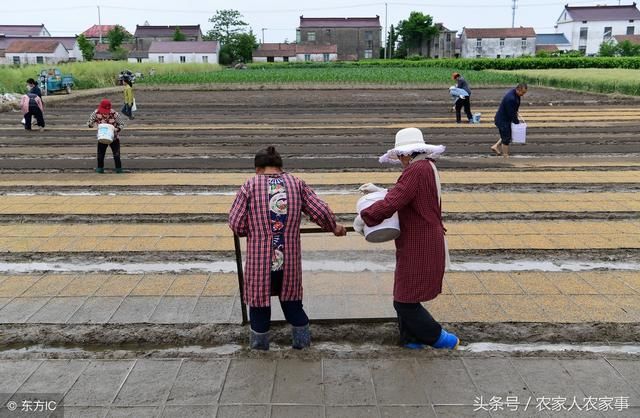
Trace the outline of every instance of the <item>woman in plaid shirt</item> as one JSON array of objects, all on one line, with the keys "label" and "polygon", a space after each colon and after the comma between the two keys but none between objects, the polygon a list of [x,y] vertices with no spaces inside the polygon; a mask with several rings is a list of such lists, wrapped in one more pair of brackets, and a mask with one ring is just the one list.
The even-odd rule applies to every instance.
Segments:
[{"label": "woman in plaid shirt", "polygon": [[[398,212],[401,235],[395,240],[396,252],[396,266],[394,279],[393,304],[397,314],[402,343],[409,348],[421,348],[425,344],[437,348],[455,349],[460,341],[455,335],[444,330],[440,324],[434,319],[421,303],[434,299],[441,293],[445,268],[449,265],[449,260],[441,211],[441,191],[440,182],[434,159],[444,151],[446,147],[425,144],[421,130],[415,128],[407,128],[399,131],[396,135],[395,147],[380,158],[380,162],[401,162],[403,171],[393,188],[389,190],[384,199],[377,202],[362,211],[354,222],[354,229],[360,233],[365,225],[374,226]],[[369,192],[383,190],[372,184],[362,185],[361,190]]]},{"label": "woman in plaid shirt", "polygon": [[292,326],[292,347],[298,349],[310,346],[309,320],[303,309],[300,227],[303,212],[324,230],[338,236],[346,235],[345,227],[336,223],[335,216],[324,201],[318,198],[314,191],[301,180],[282,170],[282,159],[273,146],[258,151],[255,157],[256,176],[250,179],[240,188],[230,210],[229,221],[230,228],[239,236],[247,238],[247,250],[243,301],[248,305],[251,325],[250,344],[252,349],[269,350],[270,304],[271,296],[278,296],[285,318]]}]

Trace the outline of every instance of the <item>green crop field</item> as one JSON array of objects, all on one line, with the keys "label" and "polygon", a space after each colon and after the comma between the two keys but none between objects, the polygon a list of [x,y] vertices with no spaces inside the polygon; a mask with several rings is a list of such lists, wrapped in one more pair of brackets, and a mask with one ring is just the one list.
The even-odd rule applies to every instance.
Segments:
[{"label": "green crop field", "polygon": [[[414,67],[394,67],[372,66],[333,67],[333,66],[307,68],[278,66],[273,68],[265,67],[250,68],[243,70],[225,70],[217,72],[209,72],[182,74],[165,74],[144,80],[145,84],[252,83],[342,83],[355,84],[359,83],[392,85],[397,84],[425,84],[445,87],[453,84],[451,74],[454,70],[450,68]],[[502,85],[514,83],[517,79],[515,74],[468,70],[464,73],[466,78],[475,86],[488,85]]]},{"label": "green crop field", "polygon": [[632,95],[640,95],[640,70],[634,69],[607,69],[588,68],[584,69],[559,69],[537,70],[492,71],[496,73],[516,75],[519,78],[529,83],[547,86],[604,93],[616,93]]},{"label": "green crop field", "polygon": [[20,67],[8,66],[0,66],[0,93],[9,92],[19,93],[25,91],[26,79],[31,78],[36,79],[41,69],[58,68],[65,74],[73,74],[76,89],[84,89],[114,86],[117,75],[122,71],[127,69],[133,72],[140,72],[146,76],[153,67],[157,76],[168,74],[197,72],[197,73],[218,71],[222,67],[212,64],[173,64],[131,63],[119,61],[94,61],[90,62],[68,63],[56,65],[29,65]]}]

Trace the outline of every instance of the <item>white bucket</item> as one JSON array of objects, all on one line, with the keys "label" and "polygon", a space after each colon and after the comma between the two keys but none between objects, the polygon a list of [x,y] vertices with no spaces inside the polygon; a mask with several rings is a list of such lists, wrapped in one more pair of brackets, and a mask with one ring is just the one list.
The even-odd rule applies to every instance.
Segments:
[{"label": "white bucket", "polygon": [[526,144],[526,136],[527,124],[523,122],[518,123],[520,124],[511,124],[512,142],[515,144]]},{"label": "white bucket", "polygon": [[105,124],[103,123],[98,125],[97,138],[98,142],[105,144],[110,144],[114,141],[115,130],[114,126],[110,124]]},{"label": "white bucket", "polygon": [[[400,234],[400,230],[398,214],[394,213],[390,218],[386,219],[378,225],[370,227],[365,225],[364,230],[365,239],[369,242],[376,243],[389,241],[398,238]],[[356,207],[358,213],[380,200],[384,199],[387,192],[385,191],[380,191],[367,194],[358,200]]]},{"label": "white bucket", "polygon": [[480,123],[481,115],[481,113],[476,113],[472,115],[472,122],[475,123]]}]

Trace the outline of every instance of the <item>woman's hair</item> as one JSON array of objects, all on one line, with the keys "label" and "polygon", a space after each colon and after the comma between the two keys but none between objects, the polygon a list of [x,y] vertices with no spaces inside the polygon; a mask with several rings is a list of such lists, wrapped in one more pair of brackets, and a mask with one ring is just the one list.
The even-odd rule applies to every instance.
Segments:
[{"label": "woman's hair", "polygon": [[26,82],[29,84],[34,85],[36,85],[37,84],[33,78],[29,78],[29,80],[28,78]]},{"label": "woman's hair", "polygon": [[125,78],[123,81],[123,82],[132,87],[132,83],[130,79]]},{"label": "woman's hair", "polygon": [[268,166],[282,168],[283,165],[281,155],[276,151],[274,146],[270,146],[260,150],[256,154],[254,160],[254,164],[256,168],[263,168]]}]

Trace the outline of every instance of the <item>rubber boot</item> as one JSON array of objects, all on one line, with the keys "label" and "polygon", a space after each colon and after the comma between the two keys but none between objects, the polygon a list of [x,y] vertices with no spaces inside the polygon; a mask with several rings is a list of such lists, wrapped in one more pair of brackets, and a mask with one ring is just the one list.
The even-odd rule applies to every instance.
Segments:
[{"label": "rubber boot", "polygon": [[96,168],[95,171],[97,173],[104,174],[104,168]]},{"label": "rubber boot", "polygon": [[456,349],[459,343],[459,340],[457,336],[442,329],[439,339],[433,344],[433,348],[440,349],[452,349],[450,350]]},{"label": "rubber boot", "polygon": [[311,335],[309,325],[297,327],[292,325],[292,348],[296,349],[300,349],[309,348],[311,341]]},{"label": "rubber boot", "polygon": [[124,170],[121,168],[117,168],[115,169],[115,173],[121,174],[119,173],[124,173]]},{"label": "rubber boot", "polygon": [[250,332],[250,348],[254,350],[260,350],[269,351],[269,332],[261,333],[256,332],[251,329]]}]

